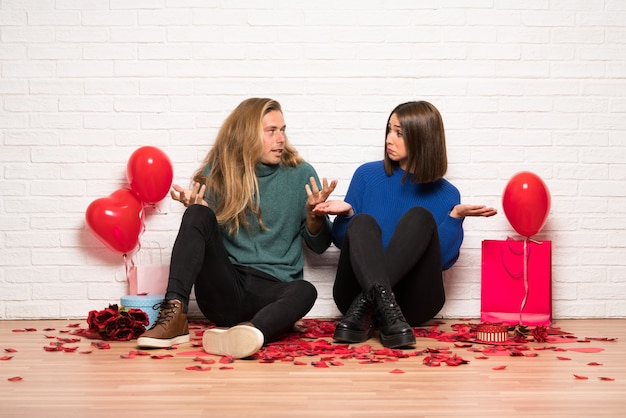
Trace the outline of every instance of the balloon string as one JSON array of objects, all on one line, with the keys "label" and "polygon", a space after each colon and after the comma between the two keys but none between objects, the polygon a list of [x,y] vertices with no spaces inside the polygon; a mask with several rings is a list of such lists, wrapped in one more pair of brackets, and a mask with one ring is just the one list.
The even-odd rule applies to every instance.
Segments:
[{"label": "balloon string", "polygon": [[[125,272],[127,281],[129,281],[130,270],[135,266],[133,265],[135,265],[133,260],[132,257],[128,257],[127,254],[123,254],[124,261],[125,265]],[[130,262],[130,268],[129,265],[129,260]]]},{"label": "balloon string", "polygon": [[522,325],[522,314],[526,304],[528,297],[529,290],[528,283],[528,241],[529,237],[523,241],[523,268],[524,290],[525,290],[524,297],[521,303],[520,310],[519,324]]},{"label": "balloon string", "polygon": [[144,202],[144,213],[146,208],[150,208],[155,211],[159,213],[163,213],[159,206],[155,203],[148,203]]},{"label": "balloon string", "polygon": [[[135,267],[135,263],[133,259],[133,255],[138,253],[141,249],[141,244],[140,237],[144,234],[145,230],[145,225],[142,221],[140,232],[138,236],[138,242],[135,252],[134,250],[130,257],[125,254],[123,255],[125,264],[125,270],[127,282],[130,282],[130,273],[131,269]],[[130,267],[128,266],[130,261]]]},{"label": "balloon string", "polygon": [[[138,237],[138,244],[135,252],[134,253],[134,254],[138,254],[141,249],[141,238],[145,231],[146,230],[145,225],[142,221],[141,230]],[[134,263],[133,264],[134,266]]]}]

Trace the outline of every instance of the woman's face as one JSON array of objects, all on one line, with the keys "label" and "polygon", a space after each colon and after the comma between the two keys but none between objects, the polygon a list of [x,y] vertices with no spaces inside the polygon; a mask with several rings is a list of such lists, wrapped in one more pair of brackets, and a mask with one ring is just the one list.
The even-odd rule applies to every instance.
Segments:
[{"label": "woman's face", "polygon": [[408,156],[400,123],[395,113],[390,116],[388,129],[389,131],[386,138],[385,147],[385,151],[390,159],[393,161],[398,162],[400,168],[405,169],[408,161]]},{"label": "woman's face", "polygon": [[286,127],[283,115],[280,111],[270,111],[262,118],[263,138],[263,152],[259,162],[269,165],[276,165],[280,163],[282,153],[284,149],[285,141],[285,133]]}]

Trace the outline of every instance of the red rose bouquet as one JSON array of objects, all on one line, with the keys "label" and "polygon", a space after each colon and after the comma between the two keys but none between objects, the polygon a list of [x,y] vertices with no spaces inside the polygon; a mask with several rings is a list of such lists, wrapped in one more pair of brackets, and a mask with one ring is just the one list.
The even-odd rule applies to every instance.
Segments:
[{"label": "red rose bouquet", "polygon": [[517,326],[510,327],[508,331],[513,331],[513,341],[520,343],[526,342],[530,335],[535,342],[542,343],[547,341],[549,334],[549,330],[546,326],[542,325],[538,325],[531,329],[527,326],[523,325],[515,325]]},{"label": "red rose bouquet", "polygon": [[149,323],[148,315],[140,309],[134,308],[127,310],[123,308],[121,309],[116,305],[109,305],[109,307],[100,311],[93,310],[89,312],[87,320],[89,327],[89,331],[97,334],[105,340],[127,341],[138,337],[145,331],[146,327]]},{"label": "red rose bouquet", "polygon": [[538,326],[536,326],[532,331],[532,335],[535,341],[541,343],[546,342],[548,338],[549,333],[547,327],[542,325]]}]

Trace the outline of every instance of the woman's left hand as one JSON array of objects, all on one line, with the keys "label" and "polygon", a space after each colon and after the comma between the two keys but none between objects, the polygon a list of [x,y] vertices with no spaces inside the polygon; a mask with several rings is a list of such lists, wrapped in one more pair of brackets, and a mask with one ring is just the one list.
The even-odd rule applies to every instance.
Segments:
[{"label": "woman's left hand", "polygon": [[319,204],[313,209],[313,213],[320,216],[325,215],[340,215],[349,217],[355,215],[352,206],[348,203],[344,201],[340,200],[328,200],[324,202]]},{"label": "woman's left hand", "polygon": [[497,210],[492,207],[488,207],[484,205],[462,204],[457,204],[453,209],[450,214],[451,217],[457,218],[461,218],[471,216],[475,216],[488,217],[493,216],[497,214]]}]

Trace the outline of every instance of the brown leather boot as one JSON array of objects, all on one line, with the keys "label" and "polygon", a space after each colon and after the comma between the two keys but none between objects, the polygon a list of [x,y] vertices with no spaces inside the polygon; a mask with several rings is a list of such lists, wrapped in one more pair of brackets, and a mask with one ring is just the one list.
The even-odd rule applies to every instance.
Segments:
[{"label": "brown leather boot", "polygon": [[140,336],[137,341],[137,346],[145,348],[167,348],[177,344],[189,342],[190,338],[189,334],[187,316],[183,311],[183,303],[179,300],[173,299],[169,299],[163,301],[160,305],[158,316],[152,327]]}]

